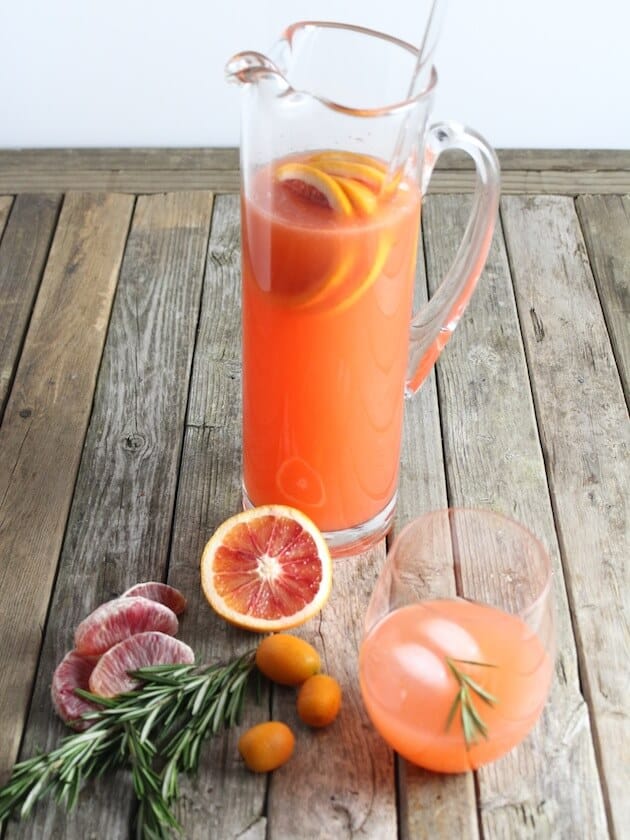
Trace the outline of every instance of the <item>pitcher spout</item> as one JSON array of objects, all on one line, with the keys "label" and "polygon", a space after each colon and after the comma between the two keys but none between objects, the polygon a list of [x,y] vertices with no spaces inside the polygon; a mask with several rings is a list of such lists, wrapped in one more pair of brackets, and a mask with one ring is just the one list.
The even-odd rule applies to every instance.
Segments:
[{"label": "pitcher spout", "polygon": [[226,80],[231,83],[242,84],[257,83],[264,80],[274,80],[280,89],[286,89],[290,86],[282,73],[273,61],[261,53],[253,51],[246,51],[235,54],[227,63],[225,69]]}]

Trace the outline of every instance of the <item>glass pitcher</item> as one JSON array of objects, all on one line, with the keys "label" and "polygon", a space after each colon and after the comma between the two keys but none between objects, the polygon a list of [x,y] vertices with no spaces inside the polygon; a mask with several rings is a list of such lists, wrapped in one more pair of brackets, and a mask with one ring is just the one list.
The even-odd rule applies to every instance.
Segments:
[{"label": "glass pitcher", "polygon": [[[404,400],[419,388],[458,322],[485,264],[493,233],[499,199],[499,167],[493,150],[477,134],[449,121],[428,126],[437,76],[434,67],[419,75],[415,89],[409,91],[418,53],[413,46],[378,32],[344,24],[303,22],[289,26],[269,56],[254,52],[239,53],[227,63],[227,78],[242,85],[241,196],[243,372],[243,490],[245,506],[280,503],[301,509],[322,529],[334,556],[359,552],[383,536],[391,525],[396,501]],[[411,314],[421,203],[437,158],[444,150],[457,148],[469,153],[476,165],[477,185],[471,216],[453,266],[427,305]]]}]

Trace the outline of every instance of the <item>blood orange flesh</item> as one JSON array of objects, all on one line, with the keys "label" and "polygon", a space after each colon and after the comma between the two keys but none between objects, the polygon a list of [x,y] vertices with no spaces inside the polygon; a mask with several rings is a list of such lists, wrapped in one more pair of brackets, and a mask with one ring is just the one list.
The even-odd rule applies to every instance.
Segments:
[{"label": "blood orange flesh", "polygon": [[160,603],[170,608],[176,615],[180,615],[185,611],[187,603],[185,597],[181,591],[165,583],[154,581],[148,581],[136,584],[124,592],[121,597],[126,597],[141,596]]},{"label": "blood orange flesh", "polygon": [[288,179],[284,181],[285,187],[298,195],[307,200],[325,207],[330,207],[328,199],[319,189],[296,178],[293,179]]},{"label": "blood orange flesh", "polygon": [[96,664],[97,657],[84,656],[73,650],[66,654],[55,670],[52,681],[51,688],[52,701],[57,714],[67,724],[80,732],[86,729],[94,722],[81,719],[84,714],[99,709],[95,704],[78,696],[74,690],[78,688],[89,690],[89,679]]},{"label": "blood orange flesh", "polygon": [[279,505],[269,505],[245,511],[226,521],[215,533],[204,549],[201,564],[202,588],[211,606],[223,617],[236,625],[260,632],[280,630],[301,624],[321,610],[329,596],[332,579],[332,565],[329,552],[322,535],[310,519],[295,509]]},{"label": "blood orange flesh", "polygon": [[119,642],[137,633],[149,631],[157,631],[171,635],[176,635],[178,628],[178,619],[172,609],[158,602],[139,596],[117,598],[103,604],[97,608],[78,625],[75,632],[75,650],[84,655],[100,655]]},{"label": "blood orange flesh", "polygon": [[191,648],[179,640],[160,632],[150,631],[136,634],[116,644],[100,657],[89,678],[89,690],[102,697],[113,697],[137,688],[142,682],[128,673],[142,668],[162,664],[194,664],[194,654]]}]

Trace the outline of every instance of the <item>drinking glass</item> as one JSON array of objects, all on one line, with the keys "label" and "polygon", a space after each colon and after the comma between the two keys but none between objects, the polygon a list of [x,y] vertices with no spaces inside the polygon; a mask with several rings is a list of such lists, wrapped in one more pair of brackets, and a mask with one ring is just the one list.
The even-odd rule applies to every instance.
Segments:
[{"label": "drinking glass", "polygon": [[549,693],[555,650],[550,558],[542,543],[522,526],[497,512],[468,509],[449,509],[425,514],[407,525],[392,544],[368,606],[359,662],[361,692],[368,714],[377,730],[401,756],[426,769],[447,773],[465,772],[498,758],[523,740],[539,718]]}]

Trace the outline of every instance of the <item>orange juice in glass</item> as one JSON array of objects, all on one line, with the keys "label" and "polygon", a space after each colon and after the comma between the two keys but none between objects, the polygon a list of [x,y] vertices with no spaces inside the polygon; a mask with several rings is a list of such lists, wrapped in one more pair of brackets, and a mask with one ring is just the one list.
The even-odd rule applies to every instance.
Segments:
[{"label": "orange juice in glass", "polygon": [[[390,526],[395,506],[404,398],[418,388],[463,312],[487,256],[498,199],[498,170],[493,152],[477,135],[449,122],[426,128],[436,76],[432,67],[418,77],[417,90],[407,93],[417,54],[415,48],[382,34],[341,24],[305,23],[289,27],[270,58],[259,53],[241,53],[228,62],[228,77],[243,85],[241,168],[243,371],[243,477],[245,505],[284,503],[301,509],[322,529],[334,554],[348,554],[363,549],[383,535]],[[461,148],[471,153],[478,171],[477,196],[469,225],[453,268],[428,306],[412,318],[412,301],[422,194],[437,156],[446,148]]]},{"label": "orange juice in glass", "polygon": [[[406,759],[431,771],[454,773],[474,769],[505,754],[524,739],[540,717],[549,692],[553,671],[554,637],[550,559],[541,544],[523,528],[505,517],[489,512],[459,509],[425,514],[402,531],[392,547],[370,602],[360,654],[360,684],[365,707],[374,725],[389,744]],[[432,581],[445,581],[447,568],[452,568],[459,590],[466,594],[439,598]]]}]

